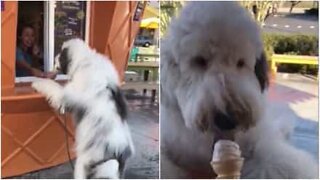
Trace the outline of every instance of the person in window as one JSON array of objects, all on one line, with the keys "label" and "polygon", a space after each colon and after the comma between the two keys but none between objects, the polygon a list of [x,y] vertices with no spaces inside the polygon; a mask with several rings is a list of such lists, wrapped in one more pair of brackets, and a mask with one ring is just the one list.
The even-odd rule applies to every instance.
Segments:
[{"label": "person in window", "polygon": [[33,64],[35,64],[41,58],[40,55],[40,50],[38,46],[34,43],[35,40],[34,31],[33,27],[29,25],[24,25],[18,35],[18,45],[16,51],[16,77],[31,76],[54,79],[56,77],[56,73],[54,72],[44,72],[39,69],[34,67]]}]

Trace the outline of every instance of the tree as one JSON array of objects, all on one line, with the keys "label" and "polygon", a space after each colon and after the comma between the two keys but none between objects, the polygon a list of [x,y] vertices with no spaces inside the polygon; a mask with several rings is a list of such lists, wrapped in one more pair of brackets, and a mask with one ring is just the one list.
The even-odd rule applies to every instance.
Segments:
[{"label": "tree", "polygon": [[240,5],[241,5],[247,9],[257,22],[261,25],[264,23],[268,16],[276,12],[276,8],[278,7],[281,1],[239,1]]},{"label": "tree", "polygon": [[294,7],[300,3],[302,2],[300,1],[289,1],[290,3],[290,8],[289,13],[291,14]]},{"label": "tree", "polygon": [[184,3],[185,2],[179,1],[160,1],[160,6],[161,10],[160,17],[160,36],[162,37],[165,33],[167,29],[167,28],[170,23],[172,19],[172,17],[176,16],[178,12],[179,12],[182,7]]}]

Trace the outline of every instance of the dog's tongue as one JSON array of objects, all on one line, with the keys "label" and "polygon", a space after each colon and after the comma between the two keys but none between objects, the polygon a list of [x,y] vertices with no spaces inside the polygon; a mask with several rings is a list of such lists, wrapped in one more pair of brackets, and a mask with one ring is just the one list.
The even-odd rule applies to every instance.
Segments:
[{"label": "dog's tongue", "polygon": [[212,150],[214,150],[214,146],[216,143],[217,142],[220,140],[227,140],[234,141],[235,139],[234,135],[235,137],[235,135],[233,131],[225,131],[223,132],[219,130],[215,131],[215,132],[213,141]]}]

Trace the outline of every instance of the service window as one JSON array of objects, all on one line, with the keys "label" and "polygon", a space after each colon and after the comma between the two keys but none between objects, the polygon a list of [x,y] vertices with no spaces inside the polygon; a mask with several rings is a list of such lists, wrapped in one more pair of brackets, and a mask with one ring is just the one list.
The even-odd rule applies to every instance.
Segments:
[{"label": "service window", "polygon": [[[18,26],[17,35],[16,58],[16,83],[23,82],[29,82],[33,80],[35,76],[42,77],[49,77],[54,74],[53,72],[55,55],[58,54],[64,41],[77,37],[88,41],[88,29],[89,19],[88,14],[90,2],[80,1],[62,1],[34,2],[24,1],[22,2],[18,2]],[[66,79],[66,75],[59,74],[56,79]]]}]

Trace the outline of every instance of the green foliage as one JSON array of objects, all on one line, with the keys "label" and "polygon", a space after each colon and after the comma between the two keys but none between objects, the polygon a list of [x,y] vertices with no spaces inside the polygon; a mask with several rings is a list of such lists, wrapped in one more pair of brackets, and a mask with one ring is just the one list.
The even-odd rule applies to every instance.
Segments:
[{"label": "green foliage", "polygon": [[171,21],[173,17],[175,17],[178,13],[182,7],[184,3],[183,1],[175,1],[169,0],[171,1],[160,1],[160,9],[161,7],[160,16],[160,36],[162,37],[165,33],[167,29],[167,28]]},{"label": "green foliage", "polygon": [[270,60],[270,58],[273,53],[278,54],[302,55],[317,56],[318,54],[318,37],[310,35],[291,35],[269,34],[263,34],[263,40],[265,48],[266,53],[269,60]]}]

